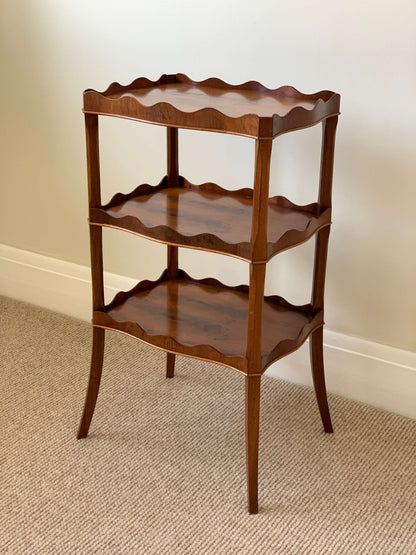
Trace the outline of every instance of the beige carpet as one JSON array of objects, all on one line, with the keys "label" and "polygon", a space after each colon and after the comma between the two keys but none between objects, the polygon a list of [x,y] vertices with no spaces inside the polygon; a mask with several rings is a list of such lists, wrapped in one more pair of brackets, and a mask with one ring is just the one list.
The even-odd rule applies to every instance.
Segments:
[{"label": "beige carpet", "polygon": [[262,404],[260,450],[260,514],[251,517],[246,510],[244,446],[243,377],[227,369],[186,358],[178,358],[176,379],[164,379],[164,353],[114,332],[108,332],[103,383],[89,438],[77,442],[75,436],[84,398],[89,364],[91,333],[88,324],[35,307],[0,297],[1,370],[0,409],[0,554],[168,554],[179,553],[206,554],[304,554],[327,553],[416,554],[416,422],[336,397],[330,397],[335,432],[333,436],[323,434],[313,393],[309,389],[265,378],[262,384]]}]

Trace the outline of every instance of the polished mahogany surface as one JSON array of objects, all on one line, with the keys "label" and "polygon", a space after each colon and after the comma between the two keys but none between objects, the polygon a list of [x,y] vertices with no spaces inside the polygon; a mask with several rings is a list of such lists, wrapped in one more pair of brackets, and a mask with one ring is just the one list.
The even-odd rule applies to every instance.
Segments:
[{"label": "polished mahogany surface", "polygon": [[[182,353],[192,355],[196,352],[202,358],[218,359],[220,354],[220,362],[243,369],[247,346],[248,314],[248,286],[228,287],[213,279],[196,280],[191,278],[184,272],[179,270],[177,279],[168,279],[166,271],[157,282],[142,282],[131,291],[117,295],[112,303],[100,311],[94,313],[94,324],[107,325],[138,337],[158,346]],[[311,306],[295,307],[276,295],[264,298],[263,313],[261,351],[264,367],[274,360],[293,350],[302,343],[311,330],[322,324],[322,314],[318,311],[313,311]],[[229,357],[241,359],[237,364]]]},{"label": "polished mahogany surface", "polygon": [[219,79],[212,78],[197,82],[182,74],[163,75],[155,82],[142,77],[125,86],[113,82],[106,91],[100,92],[90,89],[84,91],[84,112],[128,118],[161,125],[224,132],[256,137],[273,137],[288,131],[312,125],[339,112],[339,95],[326,90],[311,94],[304,94],[289,85],[274,89],[270,89],[253,80],[240,85],[231,85]]},{"label": "polished mahogany surface", "polygon": [[[253,204],[253,192],[250,188],[237,191],[228,191],[211,183],[195,186],[180,177],[181,187],[167,187],[167,178],[158,186],[143,185],[128,195],[118,194],[107,206],[91,211],[90,222],[122,228],[156,240],[189,247],[214,250],[249,260],[252,256],[251,231]],[[280,251],[291,247],[313,235],[319,227],[330,224],[330,210],[319,211],[317,203],[306,206],[296,206],[283,197],[274,197],[269,199],[268,214],[268,236],[267,240],[268,258]]]},{"label": "polished mahogany surface", "polygon": [[[325,90],[312,94],[304,94],[289,85],[271,90],[255,81],[233,86],[214,77],[197,83],[183,74],[163,75],[155,82],[142,77],[125,86],[113,82],[104,93],[88,89],[83,96],[86,130],[92,282],[93,288],[93,340],[90,377],[78,438],[86,437],[96,404],[103,367],[105,330],[117,330],[166,351],[166,377],[173,378],[175,374],[175,358],[178,354],[219,363],[245,374],[245,413],[248,508],[250,513],[258,513],[258,453],[261,376],[270,364],[295,350],[310,336],[310,353],[313,382],[324,431],[333,432],[326,393],[323,356],[324,292],[327,252],[331,219],[332,179],[335,137],[340,101],[338,94]],[[166,176],[158,186],[141,185],[129,194],[118,193],[104,206],[101,199],[98,116],[115,116],[167,127]],[[211,183],[193,185],[180,176],[178,160],[178,128],[237,134],[255,139],[254,188],[229,191]],[[314,125],[322,121],[321,165],[318,202],[304,206],[297,206],[284,197],[269,198],[270,169],[273,140],[280,134]],[[142,281],[130,291],[118,293],[109,305],[105,305],[104,296],[102,226],[116,227],[167,244],[167,268],[157,281]],[[278,296],[264,296],[267,261],[275,254],[303,242],[314,234],[316,238],[311,304],[296,307]],[[178,268],[178,246],[183,246],[232,255],[249,262],[249,285],[229,287],[212,278],[195,280]]]},{"label": "polished mahogany surface", "polygon": [[161,102],[167,103],[184,112],[191,112],[201,109],[201,106],[215,109],[230,117],[239,117],[249,114],[255,114],[261,117],[271,117],[275,114],[283,117],[293,108],[299,106],[311,111],[316,104],[316,98],[301,98],[280,94],[275,94],[249,90],[230,90],[199,85],[195,83],[175,83],[154,87],[131,89],[107,96],[115,100],[123,96],[129,96],[135,99],[143,105],[149,107]]}]

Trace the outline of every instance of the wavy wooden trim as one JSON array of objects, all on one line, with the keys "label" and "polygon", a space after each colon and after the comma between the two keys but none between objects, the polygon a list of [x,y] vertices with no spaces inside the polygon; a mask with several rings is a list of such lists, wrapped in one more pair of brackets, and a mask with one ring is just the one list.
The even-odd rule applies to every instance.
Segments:
[{"label": "wavy wooden trim", "polygon": [[[193,81],[184,74],[168,75],[164,74],[156,82],[143,77],[135,80],[127,86],[114,82],[103,92],[90,89],[84,90],[84,112],[128,118],[155,124],[229,133],[253,137],[274,137],[287,131],[310,126],[326,118],[339,113],[340,96],[332,91],[324,90],[311,94],[303,94],[291,86],[284,86],[274,89],[268,88],[253,80],[239,85],[231,85],[217,78],[211,78],[201,81]],[[276,114],[266,118],[250,112],[236,117],[227,115],[217,109],[208,107],[189,112],[180,110],[168,102],[158,102],[151,106],[143,106],[136,97],[129,96],[129,91],[144,88],[157,87],[172,83],[184,83],[199,87],[209,87],[213,90],[219,90],[219,95],[226,91],[256,91],[273,96],[313,100],[316,104],[310,108],[302,106],[293,107],[284,117]],[[113,95],[120,95],[116,99]]]},{"label": "wavy wooden trim", "polygon": [[[179,186],[184,188],[201,192],[220,194],[226,196],[247,198],[252,200],[254,193],[252,188],[243,188],[235,190],[226,189],[215,183],[211,182],[207,182],[200,184],[193,184],[183,177],[179,175]],[[105,210],[139,196],[155,193],[168,187],[168,183],[167,176],[164,176],[157,185],[141,184],[129,193],[116,193],[109,202],[99,208]],[[269,198],[268,205],[279,207],[300,210],[298,211],[309,212],[315,214],[318,206],[317,202],[306,205],[297,205],[283,196],[275,196]]]},{"label": "wavy wooden trim", "polygon": [[129,193],[122,193],[118,192],[112,197],[108,203],[97,208],[102,210],[106,210],[113,207],[123,203],[131,199],[136,197],[155,193],[168,187],[168,180],[166,175],[161,180],[158,185],[141,184]]},{"label": "wavy wooden trim", "polygon": [[[200,360],[208,362],[213,362],[231,370],[239,372],[243,375],[247,375],[246,371],[235,366],[233,366],[226,362],[218,360],[213,361],[212,359],[201,356],[196,356],[188,353],[183,352],[179,352],[173,349],[168,349],[148,342],[144,339],[138,339],[142,342],[153,347],[165,352],[183,356],[197,360]],[[132,337],[132,334],[125,331],[121,329],[116,328],[113,326],[107,326],[103,324],[99,324],[93,323],[94,328],[95,327],[117,332],[127,336]],[[250,376],[261,376],[264,372],[257,374],[250,374]],[[133,337],[137,338],[136,336]]]},{"label": "wavy wooden trim", "polygon": [[[305,107],[299,106],[293,108],[283,117],[276,114],[273,117],[273,129],[272,134],[274,137],[292,130],[309,127],[331,116],[339,114],[340,99],[340,95],[333,93],[333,95],[326,100],[318,98],[313,109],[309,110]],[[330,91],[321,91],[325,93]]]},{"label": "wavy wooden trim", "polygon": [[331,225],[331,209],[326,209],[318,216],[312,216],[308,224],[303,231],[294,229],[286,231],[277,243],[268,243],[268,252],[267,261],[279,253],[294,247],[307,241],[318,231],[324,227]]},{"label": "wavy wooden trim", "polygon": [[[220,194],[225,196],[240,197],[252,199],[253,197],[253,189],[249,188],[243,188],[236,190],[228,190],[212,182],[208,182],[201,184],[193,184],[180,175],[178,187],[182,187],[188,189],[203,192]],[[152,194],[164,189],[168,188],[168,180],[166,175],[161,180],[158,185],[141,184],[129,193],[116,193],[109,202],[98,208],[106,210],[134,198],[145,195]],[[276,198],[281,198],[287,200],[287,207],[297,207],[284,197],[272,197],[274,198],[269,200],[272,201]],[[309,205],[305,207],[300,207],[307,209],[316,205]]]},{"label": "wavy wooden trim", "polygon": [[[225,285],[218,279],[210,277],[198,279],[192,277],[186,272],[180,269],[178,272],[178,277],[196,284],[206,285],[220,290],[223,289],[231,291],[241,292],[248,295],[249,291],[249,285],[245,284],[242,284],[234,286]],[[295,305],[289,302],[279,295],[264,296],[265,301],[289,309],[312,314],[313,310],[312,305],[308,303],[303,305]],[[164,281],[162,277],[166,274],[163,272],[159,280]]]},{"label": "wavy wooden trim", "polygon": [[169,279],[168,276],[167,269],[165,269],[157,280],[143,280],[136,284],[132,289],[125,291],[121,291],[117,293],[111,302],[107,305],[105,305],[104,310],[107,311],[111,310],[117,306],[121,304],[129,298],[140,292],[153,289],[159,284]]},{"label": "wavy wooden trim", "polygon": [[145,77],[141,77],[137,78],[127,85],[121,85],[120,83],[116,82],[111,83],[104,91],[97,91],[94,89],[85,89],[84,94],[88,92],[94,92],[99,94],[105,96],[116,94],[125,90],[154,87],[162,85],[176,82],[176,75],[171,75],[163,74],[158,80],[152,81]]},{"label": "wavy wooden trim", "polygon": [[193,184],[185,178],[181,177],[182,183],[181,181],[183,187],[192,190],[203,192],[211,193],[220,194],[224,196],[248,198],[251,199],[253,198],[253,188],[243,188],[236,190],[229,190],[222,187],[217,184],[212,182],[208,182],[201,184]]},{"label": "wavy wooden trim", "polygon": [[[140,282],[130,290],[117,293],[112,302],[101,311],[95,311],[93,317],[93,324],[103,326],[110,329],[115,329],[126,333],[169,352],[188,355],[198,359],[203,357],[199,356],[202,349],[205,354],[204,359],[219,362],[231,368],[245,372],[248,363],[244,357],[236,356],[229,356],[224,354],[208,344],[188,345],[181,344],[172,337],[158,334],[148,334],[138,322],[119,322],[110,317],[107,312],[123,303],[129,298],[140,292],[151,291],[161,283],[169,280],[167,268],[156,281],[145,280]],[[178,270],[178,278],[187,280],[194,283],[202,283],[206,280],[195,280],[191,278],[182,270]],[[227,287],[212,279],[212,285],[216,282],[224,288]]]},{"label": "wavy wooden trim", "polygon": [[316,314],[311,322],[303,327],[298,335],[295,339],[287,339],[282,341],[272,350],[270,354],[262,357],[262,366],[263,372],[273,363],[287,355],[297,350],[307,339],[312,332],[324,325],[323,316],[323,311]]},{"label": "wavy wooden trim", "polygon": [[[134,97],[122,96],[116,99],[102,96],[97,97],[99,93],[88,91],[84,96],[84,112],[125,118],[159,125],[228,133],[251,137],[256,137],[260,134],[259,116],[251,114],[235,118],[226,115],[214,108],[205,108],[192,112],[184,112],[176,108],[171,103],[160,102],[148,107],[141,104]],[[263,129],[264,133],[272,134],[272,123],[270,117],[267,126]]]},{"label": "wavy wooden trim", "polygon": [[[147,343],[167,351],[204,360],[211,360],[247,374],[247,360],[245,356],[231,355],[226,355],[211,345],[202,343],[197,345],[188,345],[180,343],[173,337],[159,334],[148,334],[140,324],[132,321],[120,322],[110,317],[108,312],[120,305],[133,296],[138,293],[152,290],[162,283],[169,280],[168,273],[166,269],[156,281],[145,280],[140,282],[130,290],[117,293],[113,300],[101,310],[94,311],[93,325],[117,330],[137,338]],[[262,360],[263,372],[274,361],[297,349],[306,339],[310,333],[323,324],[323,311],[314,311],[310,304],[298,306],[290,303],[280,296],[275,295],[265,297],[265,302],[294,311],[303,313],[312,320],[300,330],[296,337],[288,338],[278,343],[271,353],[263,356]],[[249,286],[244,284],[235,286],[227,286],[214,278],[195,279],[182,270],[178,270],[178,279],[194,284],[208,286],[218,290],[219,295],[221,291],[233,291],[242,293],[248,296]],[[201,350],[205,355],[200,356]]]},{"label": "wavy wooden trim", "polygon": [[[168,227],[163,225],[151,227],[150,228],[145,226],[135,218],[131,216],[125,216],[120,218],[113,224],[109,223],[107,217],[102,220],[100,214],[93,210],[92,213],[91,225],[96,225],[129,231],[134,234],[143,237],[165,244],[182,247],[191,248],[213,252],[227,254],[246,261],[251,259],[245,254],[240,254],[240,251],[245,251],[249,249],[250,243],[243,242],[234,244],[228,243],[220,239],[216,235],[205,233],[187,237]],[[199,243],[204,246],[200,246]]]},{"label": "wavy wooden trim", "polygon": [[122,85],[117,82],[113,82],[105,91],[97,91],[93,89],[87,89],[83,92],[95,92],[101,95],[106,96],[134,89],[157,87],[161,85],[177,83],[185,83],[197,86],[204,86],[216,89],[225,89],[255,91],[259,91],[278,96],[304,98],[313,100],[321,98],[328,101],[333,95],[338,95],[332,91],[324,90],[310,94],[301,92],[293,86],[285,85],[274,89],[266,87],[257,81],[252,80],[236,85],[227,82],[219,78],[214,77],[199,81],[192,80],[186,74],[180,73],[175,74],[164,74],[158,79],[154,81],[144,77],[140,77],[134,80],[129,85]]},{"label": "wavy wooden trim", "polygon": [[[197,359],[220,363],[226,366],[246,373],[247,365],[247,360],[243,357],[225,355],[210,345],[204,344],[189,346],[179,343],[173,338],[169,336],[147,334],[138,323],[128,322],[117,322],[105,313],[94,313],[93,325],[123,332],[140,340],[150,345],[160,348],[164,351],[191,357]],[[205,352],[205,356],[200,356],[201,350]]]},{"label": "wavy wooden trim", "polygon": [[[134,216],[109,214],[108,210],[131,199],[144,195],[153,194],[168,187],[166,175],[157,186],[146,184],[140,185],[131,192],[126,194],[118,193],[105,205],[101,207],[93,207],[90,211],[90,224],[106,226],[126,230],[138,235],[157,241],[190,248],[204,248],[246,260],[251,262],[252,254],[252,245],[249,241],[227,242],[223,240],[215,234],[206,232],[192,235],[185,235],[166,225],[147,226]],[[307,240],[321,228],[331,223],[331,209],[320,209],[317,203],[305,205],[296,205],[283,196],[276,196],[269,199],[269,206],[279,208],[294,210],[310,214],[310,218],[305,228],[301,229],[290,229],[283,234],[277,242],[268,242],[267,249],[267,261],[279,253]],[[248,187],[233,191],[225,189],[214,183],[210,182],[199,185],[194,185],[182,177],[179,177],[179,186],[190,190],[208,194],[213,193],[231,197],[252,200],[254,191]],[[247,225],[251,224],[248,220]]]},{"label": "wavy wooden trim", "polygon": [[[263,357],[262,360],[262,374],[274,363],[294,352],[298,350],[307,340],[310,335],[319,328],[324,325],[323,316],[318,314],[314,319],[312,323],[304,328],[305,332],[300,334],[297,339],[296,345],[291,345],[285,344],[286,349],[281,353],[276,353],[273,349],[272,355]],[[279,345],[281,345],[285,342],[283,342]]]}]

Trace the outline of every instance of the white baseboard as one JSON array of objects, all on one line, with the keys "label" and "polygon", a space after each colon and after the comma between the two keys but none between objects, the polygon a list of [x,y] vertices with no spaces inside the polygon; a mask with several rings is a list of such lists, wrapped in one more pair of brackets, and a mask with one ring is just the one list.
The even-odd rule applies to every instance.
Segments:
[{"label": "white baseboard", "polygon": [[[91,281],[90,268],[50,257],[0,244],[0,294],[36,305],[87,321],[91,321]],[[136,283],[134,279],[105,272],[105,291],[106,299],[111,299],[118,291],[131,289]]]},{"label": "white baseboard", "polygon": [[[328,391],[380,408],[416,419],[416,353],[341,334],[325,329],[324,337],[326,377]],[[84,320],[89,321],[91,316],[91,282],[89,268],[0,244],[0,294],[37,305]],[[268,375],[296,383],[307,385],[312,385],[309,362],[308,344],[304,344],[299,350],[271,366],[268,371]],[[130,289],[136,283],[133,279],[105,272],[106,298],[110,299],[117,291]]]}]

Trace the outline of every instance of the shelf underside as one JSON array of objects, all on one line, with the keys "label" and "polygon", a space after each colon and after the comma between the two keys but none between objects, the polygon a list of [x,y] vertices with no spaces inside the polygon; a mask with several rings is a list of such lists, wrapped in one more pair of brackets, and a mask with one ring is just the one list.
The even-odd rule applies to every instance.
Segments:
[{"label": "shelf underside", "polygon": [[[179,269],[178,279],[169,280],[166,270],[156,282],[147,281],[141,282],[132,291],[119,293],[111,303],[102,310],[94,312],[93,325],[121,331],[167,351],[216,362],[247,373],[247,366],[248,286],[228,287],[213,279],[195,280]],[[291,352],[301,345],[312,331],[323,324],[323,311],[314,312],[310,305],[299,307],[290,304],[279,296],[265,297],[263,308],[262,343],[262,370],[274,361]]]},{"label": "shelf underside", "polygon": [[[250,241],[253,199],[253,192],[250,188],[237,191],[228,191],[211,183],[195,186],[180,177],[180,187],[167,187],[166,176],[158,186],[142,185],[127,195],[117,194],[106,206],[90,209],[90,223],[123,229],[151,239],[175,245],[219,252],[247,260],[252,260],[252,246]],[[322,227],[330,224],[330,209],[320,211],[316,203],[306,206],[296,206],[283,197],[269,198],[267,259],[306,240]]]},{"label": "shelf underside", "polygon": [[113,82],[104,93],[89,89],[84,92],[84,112],[123,117],[169,126],[217,131],[244,135],[252,137],[272,137],[284,132],[312,125],[326,118],[339,113],[340,96],[330,91],[321,91],[314,94],[304,94],[289,86],[284,86],[277,89],[269,89],[257,82],[252,81],[241,85],[231,85],[215,78],[197,83],[181,73],[175,75],[163,75],[156,81],[140,78],[125,86]]}]

